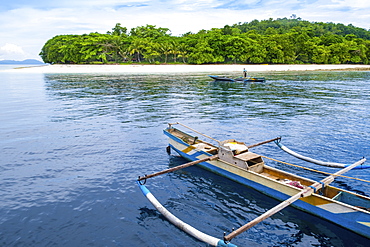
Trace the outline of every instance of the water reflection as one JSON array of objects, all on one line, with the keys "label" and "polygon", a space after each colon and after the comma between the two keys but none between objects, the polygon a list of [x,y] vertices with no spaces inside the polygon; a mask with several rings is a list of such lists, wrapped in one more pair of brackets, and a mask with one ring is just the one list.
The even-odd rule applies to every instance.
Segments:
[{"label": "water reflection", "polygon": [[[261,83],[241,83],[215,82],[211,81],[204,75],[195,76],[187,75],[178,76],[128,75],[46,75],[45,79],[49,94],[52,97],[66,103],[61,105],[61,111],[78,111],[86,116],[106,114],[118,116],[122,121],[156,121],[162,118],[178,118],[185,115],[215,119],[256,118],[279,118],[283,119],[305,115],[321,117],[334,114],[339,111],[366,113],[361,100],[369,101],[370,90],[363,81],[363,78],[369,78],[368,74],[360,73],[347,74],[331,72],[308,72],[297,75],[293,73],[269,73],[267,82]],[[352,84],[345,83],[350,79]],[[354,103],[356,108],[352,110]]]},{"label": "water reflection", "polygon": [[[176,121],[186,122],[206,129],[212,136],[234,134],[233,138],[239,136],[260,141],[278,136],[286,136],[296,148],[304,147],[303,151],[306,155],[335,162],[351,163],[363,156],[370,156],[368,145],[361,144],[370,142],[370,127],[366,119],[370,119],[370,86],[370,72],[277,72],[265,74],[266,82],[260,83],[235,83],[213,82],[206,74],[158,75],[127,75],[123,74],[107,75],[45,75],[47,95],[55,106],[50,120],[58,122],[98,117],[109,117],[127,125],[142,127]],[[223,129],[207,128],[208,123]],[[305,153],[307,146],[316,153]],[[229,77],[236,77],[230,73]]]}]

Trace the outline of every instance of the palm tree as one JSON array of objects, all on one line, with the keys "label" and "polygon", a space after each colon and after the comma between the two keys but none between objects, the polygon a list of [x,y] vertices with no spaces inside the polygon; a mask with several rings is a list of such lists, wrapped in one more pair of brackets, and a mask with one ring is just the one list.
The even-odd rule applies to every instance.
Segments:
[{"label": "palm tree", "polygon": [[145,48],[145,43],[146,43],[144,39],[140,38],[135,38],[131,43],[131,44],[128,49],[130,54],[136,54],[137,56],[137,61],[141,63],[140,56],[143,52]]}]

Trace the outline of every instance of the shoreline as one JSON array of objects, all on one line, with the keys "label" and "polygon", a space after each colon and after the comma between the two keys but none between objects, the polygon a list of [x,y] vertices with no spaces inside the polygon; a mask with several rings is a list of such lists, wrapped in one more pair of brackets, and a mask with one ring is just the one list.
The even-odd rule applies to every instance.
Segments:
[{"label": "shoreline", "polygon": [[175,73],[201,73],[214,72],[218,73],[227,72],[241,72],[244,68],[249,72],[268,72],[291,71],[344,71],[342,70],[366,71],[370,71],[370,65],[341,64],[339,65],[318,65],[314,64],[306,65],[295,64],[291,65],[259,65],[237,64],[223,65],[225,64],[215,65],[142,65],[138,64],[132,65],[65,65],[58,64],[54,65],[46,65],[27,67],[20,67],[12,69],[0,71],[1,72],[32,73],[49,73],[56,74],[71,73],[113,73],[146,74]]}]

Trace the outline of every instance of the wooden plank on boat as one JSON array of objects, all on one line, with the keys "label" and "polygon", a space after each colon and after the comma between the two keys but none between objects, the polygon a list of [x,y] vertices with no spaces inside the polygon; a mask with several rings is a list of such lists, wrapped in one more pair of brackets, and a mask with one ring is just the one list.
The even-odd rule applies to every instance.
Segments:
[{"label": "wooden plank on boat", "polygon": [[256,158],[260,158],[261,156],[252,152],[247,152],[240,154],[234,156],[242,160],[246,161],[251,160]]},{"label": "wooden plank on boat", "polygon": [[367,160],[364,158],[347,167],[325,178],[319,182],[317,182],[296,194],[274,207],[263,214],[234,231],[224,237],[224,241],[229,241],[233,238],[264,220],[270,217],[283,209],[288,206],[302,197],[306,197],[309,196],[317,190],[322,188],[334,181],[335,177],[344,173],[364,163]]}]

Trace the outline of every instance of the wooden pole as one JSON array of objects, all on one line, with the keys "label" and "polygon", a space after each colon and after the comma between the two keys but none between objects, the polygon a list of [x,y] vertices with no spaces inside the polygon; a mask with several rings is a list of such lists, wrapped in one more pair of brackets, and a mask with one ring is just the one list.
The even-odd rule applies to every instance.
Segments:
[{"label": "wooden pole", "polygon": [[158,172],[148,175],[143,176],[145,177],[140,177],[139,176],[138,181],[144,180],[148,178],[150,178],[167,173],[182,169],[199,163],[207,161],[212,160],[218,159],[218,155],[214,155],[209,157],[194,161],[181,165],[171,168]]},{"label": "wooden pole", "polygon": [[364,158],[355,163],[339,171],[334,174],[327,177],[322,180],[313,184],[309,187],[298,193],[286,200],[274,207],[258,217],[236,230],[235,230],[223,238],[225,241],[229,241],[236,236],[247,230],[252,227],[269,217],[280,211],[302,197],[306,197],[309,196],[317,190],[324,187],[333,181],[337,175],[340,175],[346,172],[359,165],[363,164],[367,160]]},{"label": "wooden pole", "polygon": [[265,141],[255,144],[248,146],[248,148],[251,148],[261,145],[274,141],[281,139],[281,137],[279,137],[269,140]]}]

